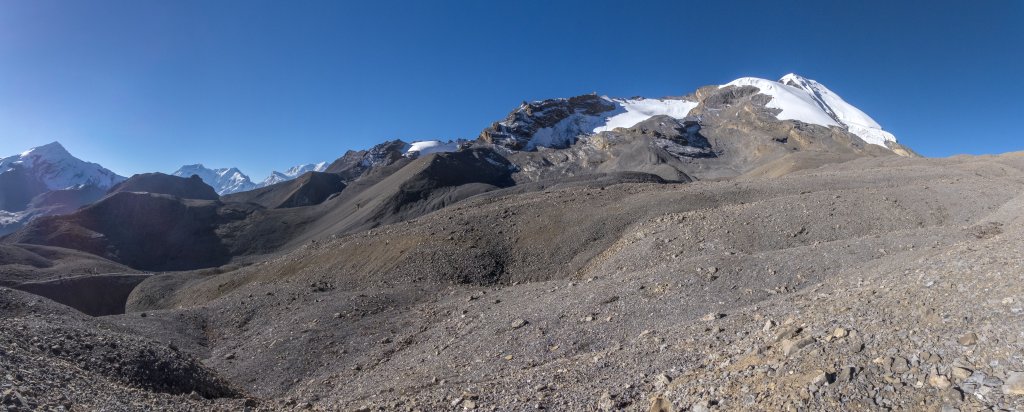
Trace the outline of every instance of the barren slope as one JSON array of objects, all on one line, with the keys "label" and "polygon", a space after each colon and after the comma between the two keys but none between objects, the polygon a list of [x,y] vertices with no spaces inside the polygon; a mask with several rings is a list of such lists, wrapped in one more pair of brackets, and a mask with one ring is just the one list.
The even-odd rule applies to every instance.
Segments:
[{"label": "barren slope", "polygon": [[[491,192],[413,220],[307,244],[290,253],[259,264],[219,274],[170,274],[151,277],[132,293],[128,311],[146,311],[166,326],[144,330],[205,354],[207,364],[253,395],[329,409],[476,408],[505,410],[539,406],[556,410],[647,408],[657,395],[679,408],[717,407],[726,410],[835,409],[839,403],[859,409],[1022,408],[1023,341],[1020,334],[1022,272],[1024,156],[1012,155],[947,159],[868,158],[796,172],[782,177],[669,185],[645,183],[609,184],[594,182],[522,193],[513,188]],[[202,341],[187,324],[166,327],[180,311],[203,317]]]}]

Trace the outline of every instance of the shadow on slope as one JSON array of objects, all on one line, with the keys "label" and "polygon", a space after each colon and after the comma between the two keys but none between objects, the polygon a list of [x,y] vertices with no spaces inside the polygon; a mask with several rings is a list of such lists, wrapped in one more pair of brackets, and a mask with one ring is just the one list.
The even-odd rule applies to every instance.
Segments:
[{"label": "shadow on slope", "polygon": [[295,179],[250,191],[230,194],[223,197],[223,202],[253,203],[269,209],[288,208],[316,205],[322,203],[330,196],[343,190],[346,186],[340,175],[331,173],[309,172]]}]

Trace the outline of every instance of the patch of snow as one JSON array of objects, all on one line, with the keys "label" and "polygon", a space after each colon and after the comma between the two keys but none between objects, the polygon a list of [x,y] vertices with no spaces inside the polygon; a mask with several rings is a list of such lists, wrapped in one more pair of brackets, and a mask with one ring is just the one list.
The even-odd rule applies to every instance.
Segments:
[{"label": "patch of snow", "polygon": [[804,90],[813,98],[837,121],[847,126],[849,131],[871,144],[886,146],[886,142],[895,142],[896,138],[890,133],[883,130],[881,126],[863,111],[848,103],[835,93],[822,84],[814,80],[805,78],[794,73],[790,73],[782,77],[779,81],[784,84],[791,85]]},{"label": "patch of snow", "polygon": [[791,73],[784,76],[777,82],[764,79],[749,77],[737,79],[722,86],[753,86],[758,88],[761,93],[772,97],[765,107],[782,110],[776,117],[780,120],[796,120],[812,124],[841,127],[868,143],[888,148],[887,142],[897,142],[894,135],[882,129],[880,125],[864,112],[843,100],[840,96],[818,82],[795,74]]},{"label": "patch of snow", "polygon": [[0,226],[5,226],[17,223],[23,219],[26,212],[11,212],[3,210],[0,210]]},{"label": "patch of snow", "polygon": [[531,150],[537,147],[564,147],[574,142],[577,138],[615,129],[620,127],[628,128],[657,115],[665,115],[678,119],[684,119],[699,103],[681,99],[649,99],[645,98],[629,99],[602,98],[615,105],[613,109],[596,115],[589,115],[578,111],[550,127],[538,129],[534,134],[525,149]]},{"label": "patch of snow", "polygon": [[728,82],[725,86],[752,86],[758,88],[760,93],[773,97],[765,107],[782,110],[775,116],[780,120],[796,120],[811,124],[826,126],[842,126],[820,107],[817,101],[805,91],[796,87],[765,79],[750,77],[745,77]]},{"label": "patch of snow", "polygon": [[526,146],[526,150],[532,150],[538,147],[565,147],[572,143],[579,137],[593,134],[596,129],[603,126],[607,123],[607,118],[601,115],[594,116],[576,112],[558,122],[554,126],[538,129],[533,135],[531,139]]},{"label": "patch of snow", "polygon": [[406,157],[407,156],[413,155],[414,152],[421,156],[432,153],[445,152],[454,152],[458,150],[460,142],[451,140],[444,142],[437,140],[428,140],[426,141],[414,141],[405,152]]},{"label": "patch of snow", "polygon": [[594,129],[593,133],[613,130],[619,127],[629,128],[654,116],[665,115],[678,119],[685,118],[698,103],[680,99],[629,99],[625,100],[611,99],[621,111],[607,118],[605,124]]}]

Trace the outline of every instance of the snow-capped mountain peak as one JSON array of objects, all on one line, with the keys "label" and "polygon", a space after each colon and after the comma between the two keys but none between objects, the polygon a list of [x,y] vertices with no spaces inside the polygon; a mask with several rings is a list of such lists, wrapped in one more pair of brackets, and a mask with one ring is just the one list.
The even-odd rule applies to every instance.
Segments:
[{"label": "snow-capped mountain peak", "polygon": [[805,78],[794,73],[790,73],[782,77],[778,82],[802,89],[810,95],[832,118],[846,126],[850,132],[860,137],[868,143],[885,146],[885,142],[895,142],[896,138],[891,133],[884,131],[876,121],[859,109],[843,100],[840,96],[815,80]]},{"label": "snow-capped mountain peak", "polygon": [[223,195],[251,190],[294,179],[308,172],[323,172],[328,166],[328,162],[321,162],[298,165],[290,168],[283,172],[274,171],[259,184],[252,182],[251,178],[235,167],[213,169],[205,167],[202,163],[182,166],[172,175],[187,178],[193,175],[199,176],[204,182],[212,187],[218,194]]},{"label": "snow-capped mountain peak", "polygon": [[51,190],[56,190],[88,186],[95,186],[102,189],[107,189],[126,179],[95,163],[87,162],[79,159],[70,154],[59,142],[52,142],[0,160],[0,174],[16,168],[23,168]]},{"label": "snow-capped mountain peak", "polygon": [[284,172],[274,171],[263,181],[257,187],[266,187],[278,183],[294,179],[308,172],[322,172],[327,169],[328,163],[326,162],[319,162],[294,166],[288,169]]},{"label": "snow-capped mountain peak", "polygon": [[723,86],[752,86],[758,88],[760,92],[773,98],[765,106],[781,110],[776,116],[779,120],[796,120],[816,125],[844,127],[851,133],[859,137],[867,143],[887,147],[887,142],[896,142],[895,136],[883,130],[879,124],[861,110],[848,103],[835,93],[817,81],[803,77],[794,73],[790,73],[775,81],[752,77],[746,77],[734,80]]},{"label": "snow-capped mountain peak", "polygon": [[234,167],[228,168],[210,169],[201,164],[188,165],[183,166],[173,173],[173,175],[187,178],[193,175],[197,175],[207,184],[214,188],[217,193],[222,195],[255,189],[256,185],[251,181],[249,177]]}]

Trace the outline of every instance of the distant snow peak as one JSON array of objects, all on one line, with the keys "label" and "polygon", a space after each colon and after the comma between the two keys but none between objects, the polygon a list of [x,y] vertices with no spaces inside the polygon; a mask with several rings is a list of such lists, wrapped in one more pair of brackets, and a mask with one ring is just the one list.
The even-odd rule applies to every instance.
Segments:
[{"label": "distant snow peak", "polygon": [[210,169],[201,164],[188,165],[183,166],[173,173],[173,175],[187,178],[193,175],[197,175],[207,184],[214,188],[217,193],[222,195],[255,189],[256,185],[252,182],[248,176],[244,174],[236,168],[228,168]]},{"label": "distant snow peak", "polygon": [[93,185],[102,189],[107,189],[126,179],[95,163],[83,161],[73,156],[58,142],[53,142],[42,146],[35,147],[16,155],[0,159],[0,173],[4,173],[16,167],[23,168],[51,190],[74,188]]},{"label": "distant snow peak", "polygon": [[294,179],[308,172],[323,172],[328,166],[328,162],[320,162],[294,166],[283,172],[274,171],[259,184],[252,182],[251,178],[235,167],[227,168],[210,169],[201,164],[185,165],[175,171],[173,175],[187,178],[193,175],[199,176],[204,182],[212,187],[218,194],[223,195],[251,190],[264,187]]},{"label": "distant snow peak", "polygon": [[793,73],[783,76],[778,82],[752,77],[739,78],[723,86],[750,86],[757,87],[761,93],[773,97],[765,106],[781,110],[777,116],[778,120],[796,120],[817,125],[843,127],[866,142],[888,148],[887,142],[896,142],[895,136],[883,130],[879,124],[862,111],[846,102],[838,95],[817,81]]},{"label": "distant snow peak", "polygon": [[294,179],[308,172],[323,172],[328,166],[328,162],[321,162],[317,163],[312,163],[294,166],[288,169],[284,172],[274,171],[257,186],[259,187],[264,187]]}]

